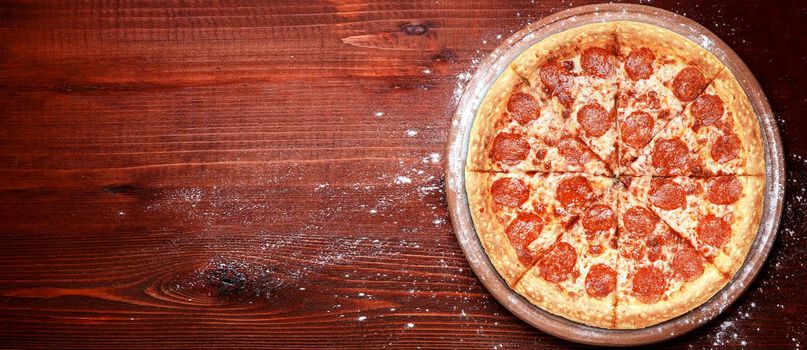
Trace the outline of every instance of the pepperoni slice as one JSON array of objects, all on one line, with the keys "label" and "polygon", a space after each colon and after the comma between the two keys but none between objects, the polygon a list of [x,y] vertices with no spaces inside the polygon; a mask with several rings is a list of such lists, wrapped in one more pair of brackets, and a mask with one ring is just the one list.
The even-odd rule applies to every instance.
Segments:
[{"label": "pepperoni slice", "polygon": [[663,139],[656,142],[652,154],[652,164],[657,171],[659,175],[675,175],[680,174],[686,171],[689,160],[689,151],[686,145],[680,139],[677,138],[673,139]]},{"label": "pepperoni slice", "polygon": [[740,150],[740,139],[733,133],[720,136],[716,142],[713,145],[710,152],[712,159],[716,161],[719,165],[730,161],[736,158]]},{"label": "pepperoni slice", "polygon": [[652,64],[655,59],[654,53],[650,50],[646,48],[641,48],[633,51],[628,56],[625,65],[625,70],[631,80],[641,80],[649,78],[653,72]]},{"label": "pepperoni slice", "polygon": [[565,158],[570,164],[585,165],[591,158],[591,154],[584,144],[576,138],[567,134],[558,141],[557,147],[559,154]]},{"label": "pepperoni slice", "polygon": [[623,217],[623,222],[626,229],[629,233],[638,237],[645,237],[654,231],[655,227],[659,220],[659,219],[650,209],[639,206],[635,206],[626,211]]},{"label": "pepperoni slice", "polygon": [[695,249],[688,245],[684,245],[686,247],[678,252],[673,259],[671,266],[674,275],[685,281],[691,281],[702,275],[704,271],[704,259]]},{"label": "pepperoni slice", "polygon": [[616,219],[613,211],[609,206],[602,204],[595,204],[597,205],[592,205],[584,215],[582,221],[583,228],[589,233],[593,233],[610,230],[616,226]]},{"label": "pepperoni slice", "polygon": [[571,245],[565,242],[556,242],[543,256],[539,264],[539,270],[542,278],[549,282],[556,283],[567,279],[571,274],[577,259],[577,253]]},{"label": "pepperoni slice", "polygon": [[602,298],[610,294],[616,288],[616,272],[610,267],[603,264],[596,264],[591,267],[586,277],[585,284],[587,294],[592,297],[597,298]]},{"label": "pepperoni slice", "polygon": [[649,193],[650,200],[653,205],[664,210],[671,210],[683,207],[686,202],[686,193],[683,187],[679,184],[670,179],[654,179]]},{"label": "pepperoni slice", "polygon": [[723,101],[719,96],[708,94],[703,94],[696,98],[690,107],[692,115],[695,119],[692,128],[697,131],[699,128],[711,125],[718,121],[722,117],[724,110]]},{"label": "pepperoni slice", "polygon": [[719,218],[711,214],[709,214],[699,222],[696,228],[696,232],[700,241],[711,246],[718,248],[722,247],[728,240],[731,234],[731,228],[729,224],[721,218]]},{"label": "pepperoni slice", "polygon": [[534,253],[527,248],[531,242],[538,238],[542,231],[544,226],[544,222],[537,214],[520,212],[517,216],[507,227],[505,230],[509,240],[514,248],[519,259],[523,264],[527,265],[531,264],[534,258]]},{"label": "pepperoni slice", "polygon": [[696,68],[691,66],[687,66],[678,73],[673,80],[672,87],[674,95],[682,102],[689,102],[695,99],[705,87],[707,82],[701,71]]},{"label": "pepperoni slice", "polygon": [[518,207],[527,201],[529,194],[529,189],[520,179],[506,177],[496,180],[491,186],[491,192],[494,202],[500,205],[511,207]]},{"label": "pepperoni slice", "polygon": [[539,68],[539,77],[545,88],[550,94],[557,97],[561,103],[567,107],[570,107],[573,101],[571,94],[572,87],[574,82],[574,75],[556,63],[546,63]]},{"label": "pepperoni slice", "polygon": [[708,200],[714,204],[727,205],[737,202],[742,195],[742,184],[736,176],[730,175],[728,176],[720,176],[713,178],[709,181],[708,187],[706,192]]},{"label": "pepperoni slice", "polygon": [[621,124],[620,129],[622,136],[622,141],[626,144],[637,149],[644,147],[651,140],[652,136],[654,120],[648,113],[641,111],[633,111]]},{"label": "pepperoni slice", "polygon": [[653,303],[659,300],[665,291],[667,282],[661,270],[652,266],[641,266],[636,272],[633,278],[633,292],[637,299],[642,302],[648,304]]},{"label": "pepperoni slice", "polygon": [[581,207],[593,197],[593,189],[587,178],[580,176],[576,176],[561,180],[556,190],[556,197],[561,204],[565,207]]},{"label": "pepperoni slice", "polygon": [[515,164],[526,159],[530,150],[530,146],[526,139],[521,134],[503,132],[498,134],[493,140],[492,151],[492,157],[495,161],[510,165]]},{"label": "pepperoni slice", "polygon": [[594,137],[598,137],[602,136],[610,129],[613,122],[613,115],[607,111],[602,106],[595,102],[584,105],[577,113],[577,120],[587,135]]},{"label": "pepperoni slice", "polygon": [[516,92],[511,95],[507,104],[507,108],[513,118],[520,124],[525,124],[538,118],[540,114],[540,107],[538,101],[532,96],[526,93]]},{"label": "pepperoni slice", "polygon": [[582,69],[587,75],[591,75],[602,78],[609,76],[613,71],[613,67],[610,59],[612,56],[610,52],[602,48],[596,47],[591,47],[583,50],[580,60]]}]

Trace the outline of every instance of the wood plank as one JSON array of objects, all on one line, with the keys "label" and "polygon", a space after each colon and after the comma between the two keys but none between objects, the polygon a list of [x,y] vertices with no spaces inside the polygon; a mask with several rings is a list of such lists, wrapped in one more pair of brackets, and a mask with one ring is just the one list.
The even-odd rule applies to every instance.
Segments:
[{"label": "wood plank", "polygon": [[[448,223],[442,177],[444,150],[454,98],[476,63],[511,33],[538,18],[582,2],[412,1],[259,2],[246,0],[52,1],[11,0],[0,3],[0,223],[0,348],[275,348],[583,348],[539,332],[513,317],[488,294],[468,268]],[[653,4],[696,19],[729,43],[755,72],[779,116],[789,157],[788,199],[782,232],[768,264],[746,294],[714,322],[662,346],[795,347],[807,340],[807,303],[802,296],[804,221],[805,144],[799,132],[807,107],[798,87],[807,86],[807,73],[800,69],[805,53],[804,7],[797,2],[772,5],[756,2],[702,4],[661,1]]]}]

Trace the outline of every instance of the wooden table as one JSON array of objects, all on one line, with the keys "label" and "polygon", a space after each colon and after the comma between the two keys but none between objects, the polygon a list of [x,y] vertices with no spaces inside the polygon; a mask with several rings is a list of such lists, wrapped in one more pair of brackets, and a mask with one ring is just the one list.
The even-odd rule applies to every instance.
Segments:
[{"label": "wooden table", "polygon": [[[542,16],[584,3],[467,1],[328,3],[225,1],[55,1],[45,4],[30,0],[0,2],[0,326],[0,346],[14,348],[200,348],[293,347],[554,348],[583,347],[545,335],[513,317],[489,295],[469,269],[448,222],[442,175],[447,133],[457,97],[476,63],[511,33]],[[807,128],[806,11],[803,3],[723,2],[698,5],[666,1],[652,4],[694,18],[730,44],[754,71],[777,114],[788,157],[788,197],[781,230],[767,265],[749,291],[722,315],[696,331],[663,344],[667,346],[799,348],[807,344],[806,240],[807,220],[807,143],[803,132]]]}]

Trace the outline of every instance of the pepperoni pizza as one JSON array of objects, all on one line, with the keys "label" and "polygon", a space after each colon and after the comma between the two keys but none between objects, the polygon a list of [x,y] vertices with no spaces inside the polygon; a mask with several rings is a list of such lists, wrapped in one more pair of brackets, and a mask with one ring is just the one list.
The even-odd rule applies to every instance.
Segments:
[{"label": "pepperoni pizza", "polygon": [[674,318],[702,304],[725,286],[741,267],[759,228],[765,175],[764,155],[758,122],[746,94],[729,69],[708,51],[678,34],[656,26],[635,22],[607,22],[581,26],[552,35],[526,50],[501,73],[480,105],[471,134],[466,171],[466,188],[477,233],[493,265],[510,287],[543,310],[596,327],[629,329],[642,328]]}]

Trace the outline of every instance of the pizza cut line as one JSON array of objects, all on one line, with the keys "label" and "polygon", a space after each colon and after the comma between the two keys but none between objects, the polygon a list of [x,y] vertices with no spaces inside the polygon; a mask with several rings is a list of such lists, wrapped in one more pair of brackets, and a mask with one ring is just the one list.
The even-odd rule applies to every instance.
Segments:
[{"label": "pizza cut line", "polygon": [[677,33],[645,23],[621,21],[583,25],[547,37],[520,54],[497,78],[480,106],[471,133],[465,176],[470,208],[477,234],[493,266],[512,289],[543,310],[588,325],[611,329],[639,329],[667,321],[698,307],[722,289],[742,266],[759,227],[765,182],[764,152],[757,118],[747,96],[734,75],[714,55]]}]

